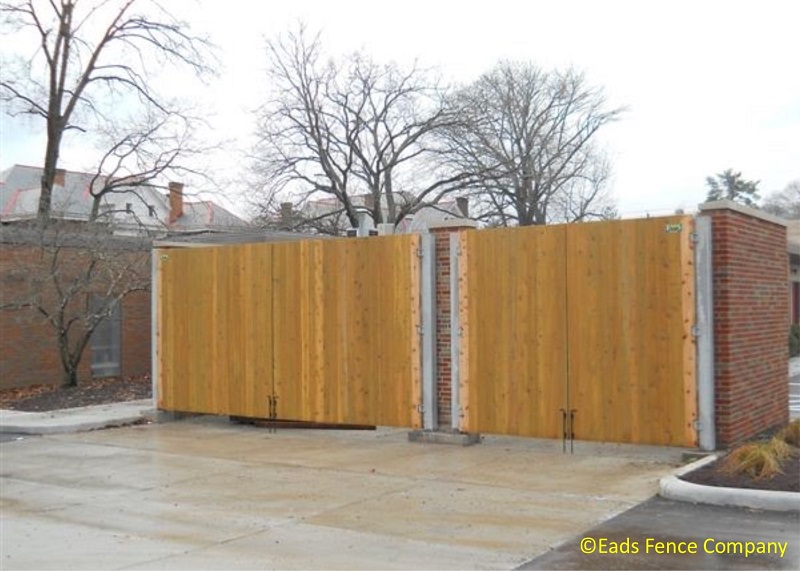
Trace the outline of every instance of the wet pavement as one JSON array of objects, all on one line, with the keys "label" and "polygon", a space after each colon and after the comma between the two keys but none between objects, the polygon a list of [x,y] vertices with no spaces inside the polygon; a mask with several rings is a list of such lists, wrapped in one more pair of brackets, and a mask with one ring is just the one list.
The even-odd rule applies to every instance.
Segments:
[{"label": "wet pavement", "polygon": [[30,437],[31,435],[22,434],[18,433],[12,433],[0,432],[0,443],[11,442],[17,441],[27,437]]},{"label": "wet pavement", "polygon": [[[728,570],[751,569],[800,569],[800,514],[785,512],[766,512],[742,508],[711,506],[672,501],[656,497],[576,537],[552,551],[520,567],[525,570],[544,569],[712,569]],[[760,549],[772,550],[772,554],[741,553]]]},{"label": "wet pavement", "polygon": [[379,429],[373,432],[278,430],[275,434],[254,427],[231,424],[223,419],[198,418],[185,421],[25,439],[0,445],[0,548],[2,569],[94,568],[115,569],[323,568],[328,569],[510,569],[522,564],[654,495],[659,479],[678,466],[681,449],[576,443],[575,455],[562,455],[560,441],[489,437],[480,445],[465,447],[410,443],[404,430]]},{"label": "wet pavement", "polygon": [[789,401],[790,419],[800,418],[800,356],[789,360]]}]

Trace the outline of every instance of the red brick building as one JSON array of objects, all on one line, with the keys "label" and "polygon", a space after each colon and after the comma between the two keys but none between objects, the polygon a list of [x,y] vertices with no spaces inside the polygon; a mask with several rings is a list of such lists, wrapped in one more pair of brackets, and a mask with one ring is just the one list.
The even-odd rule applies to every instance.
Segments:
[{"label": "red brick building", "polygon": [[[115,297],[126,288],[136,289],[113,303],[108,315],[96,328],[83,352],[78,368],[78,379],[107,376],[137,376],[150,372],[150,298],[149,285],[150,241],[128,237],[85,235],[79,225],[55,236],[45,236],[26,227],[4,226],[0,235],[0,367],[0,388],[19,387],[43,383],[61,383],[64,377],[57,332],[59,304],[64,303],[63,319],[74,347],[85,330],[87,313],[104,306],[100,300]],[[96,245],[99,238],[103,241],[102,250]],[[94,273],[89,277],[90,264]],[[96,246],[86,245],[89,240]]]}]

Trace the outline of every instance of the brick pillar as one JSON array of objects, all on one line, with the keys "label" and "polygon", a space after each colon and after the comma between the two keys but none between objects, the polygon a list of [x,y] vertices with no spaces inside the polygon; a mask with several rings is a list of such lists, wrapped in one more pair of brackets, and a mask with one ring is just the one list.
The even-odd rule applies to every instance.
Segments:
[{"label": "brick pillar", "polygon": [[440,430],[450,430],[452,426],[451,401],[452,394],[451,387],[452,382],[451,371],[451,306],[450,235],[459,231],[474,228],[478,225],[472,221],[467,219],[454,219],[440,222],[429,229],[434,236],[435,246],[435,266],[436,324],[436,397],[438,412],[438,422]]},{"label": "brick pillar", "polygon": [[701,214],[711,218],[714,325],[715,415],[717,447],[726,447],[788,422],[787,336],[788,332],[788,269],[786,221],[729,201],[701,204]]}]

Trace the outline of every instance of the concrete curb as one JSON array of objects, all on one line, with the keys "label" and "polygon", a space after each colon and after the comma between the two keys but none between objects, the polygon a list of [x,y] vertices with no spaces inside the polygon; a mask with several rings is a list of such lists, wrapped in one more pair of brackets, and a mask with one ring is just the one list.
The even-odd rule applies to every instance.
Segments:
[{"label": "concrete curb", "polygon": [[720,455],[714,454],[687,465],[677,470],[672,474],[661,479],[659,495],[672,500],[715,505],[742,507],[772,511],[793,512],[800,512],[800,493],[775,491],[756,490],[699,485],[679,479],[680,476],[700,468],[717,460]]},{"label": "concrete curb", "polygon": [[126,425],[146,420],[146,414],[151,411],[153,407],[151,399],[59,410],[40,413],[36,413],[8,410],[0,410],[0,432],[7,433],[47,435],[80,432]]}]

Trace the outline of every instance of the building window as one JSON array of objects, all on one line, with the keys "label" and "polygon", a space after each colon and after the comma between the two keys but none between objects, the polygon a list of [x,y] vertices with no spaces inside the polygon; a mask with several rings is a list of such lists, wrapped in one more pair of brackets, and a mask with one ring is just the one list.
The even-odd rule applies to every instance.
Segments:
[{"label": "building window", "polygon": [[93,332],[91,339],[91,372],[93,377],[104,377],[120,375],[121,335],[121,315],[120,304],[116,301],[109,301],[98,295],[92,295],[90,302],[90,311],[94,313],[108,309],[111,302],[111,310],[108,316],[102,319]]}]

